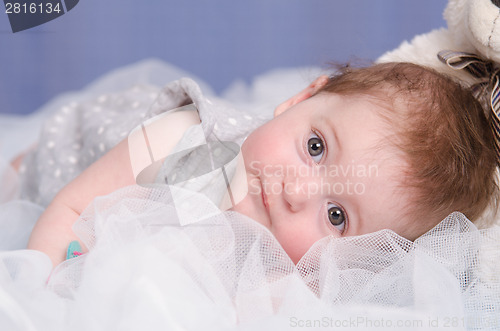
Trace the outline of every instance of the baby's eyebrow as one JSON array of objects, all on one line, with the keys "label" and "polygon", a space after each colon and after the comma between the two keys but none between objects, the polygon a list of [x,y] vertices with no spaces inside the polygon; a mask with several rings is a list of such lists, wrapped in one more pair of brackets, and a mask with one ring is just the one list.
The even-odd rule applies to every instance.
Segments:
[{"label": "baby's eyebrow", "polygon": [[342,146],[341,141],[337,133],[338,131],[334,122],[332,118],[332,116],[327,116],[325,117],[325,121],[331,130],[327,131],[331,134],[327,135],[333,137],[333,141],[335,149],[335,155],[338,156],[342,151]]}]

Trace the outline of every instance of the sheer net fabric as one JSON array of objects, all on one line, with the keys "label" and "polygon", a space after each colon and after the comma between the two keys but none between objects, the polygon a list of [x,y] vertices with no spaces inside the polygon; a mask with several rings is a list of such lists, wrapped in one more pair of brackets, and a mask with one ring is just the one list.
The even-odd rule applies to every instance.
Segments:
[{"label": "sheer net fabric", "polygon": [[294,323],[321,321],[326,317],[333,323],[349,321],[361,328],[370,328],[370,324],[386,322],[386,326],[405,322],[405,329],[432,329],[431,321],[456,321],[456,329],[489,329],[498,317],[500,290],[497,273],[490,260],[498,257],[499,229],[478,230],[460,213],[453,213],[435,228],[413,243],[387,230],[359,237],[345,238],[327,237],[316,244],[298,264],[294,265],[269,231],[252,220],[234,212],[214,213],[216,206],[202,194],[191,205],[210,216],[196,223],[180,226],[168,186],[132,186],[95,200],[75,225],[75,231],[91,252],[65,262],[53,271],[46,286],[44,282],[50,271],[50,262],[45,255],[32,251],[9,251],[1,253],[1,288],[4,293],[0,301],[7,310],[0,321],[21,327],[25,323],[48,323],[52,329],[101,330],[120,327],[158,329],[211,329],[256,327],[286,329]]}]

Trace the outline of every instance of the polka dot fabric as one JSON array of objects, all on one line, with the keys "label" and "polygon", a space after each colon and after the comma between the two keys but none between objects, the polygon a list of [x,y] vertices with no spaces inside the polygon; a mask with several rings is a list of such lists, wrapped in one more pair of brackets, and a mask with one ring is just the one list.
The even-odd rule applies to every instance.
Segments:
[{"label": "polka dot fabric", "polygon": [[173,82],[162,89],[151,85],[138,85],[120,92],[104,94],[89,100],[80,102],[72,102],[63,106],[44,122],[36,147],[26,157],[20,169],[21,191],[21,198],[34,202],[43,206],[47,206],[60,189],[119,142],[127,137],[130,131],[147,119],[185,104],[194,102],[198,108],[207,137],[213,135],[218,139],[241,143],[246,135],[266,120],[263,116],[251,116],[235,109],[225,102],[214,97],[208,99],[204,97],[199,86],[191,79],[185,78]]}]

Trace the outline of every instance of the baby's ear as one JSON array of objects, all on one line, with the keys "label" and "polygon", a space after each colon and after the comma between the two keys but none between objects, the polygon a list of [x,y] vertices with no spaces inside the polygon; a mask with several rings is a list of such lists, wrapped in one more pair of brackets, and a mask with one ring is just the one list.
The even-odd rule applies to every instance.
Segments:
[{"label": "baby's ear", "polygon": [[315,94],[316,94],[318,90],[325,86],[328,81],[328,76],[322,75],[316,79],[306,88],[294,96],[284,102],[277,107],[274,112],[274,117],[279,115],[298,103],[309,98]]}]

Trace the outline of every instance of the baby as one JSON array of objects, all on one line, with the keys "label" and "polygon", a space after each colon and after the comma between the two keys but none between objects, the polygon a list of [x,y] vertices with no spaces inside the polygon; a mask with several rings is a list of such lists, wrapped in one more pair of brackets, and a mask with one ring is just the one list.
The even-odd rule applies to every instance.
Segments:
[{"label": "baby", "polygon": [[[425,233],[453,211],[461,211],[472,221],[476,220],[489,204],[497,201],[497,188],[495,178],[496,163],[491,129],[482,109],[471,93],[447,78],[429,69],[406,63],[389,63],[358,69],[347,69],[331,77],[321,76],[305,89],[276,108],[273,119],[250,134],[241,147],[248,184],[248,194],[232,209],[250,217],[270,230],[295,264],[314,243],[325,236],[351,236],[389,229],[412,241]],[[27,247],[47,253],[55,266],[63,261],[70,242],[78,239],[72,231],[73,223],[94,198],[135,183],[130,161],[128,142],[126,138],[99,159],[59,192],[36,223]]]}]

